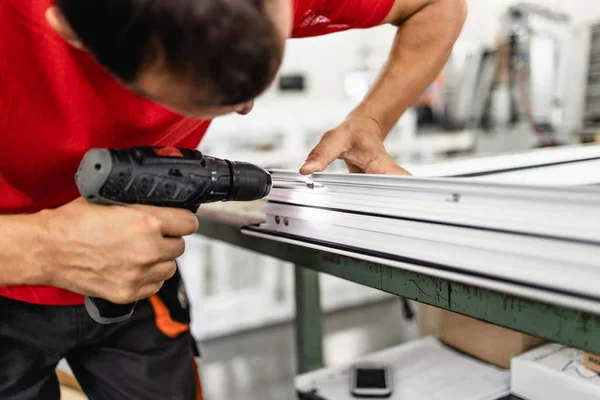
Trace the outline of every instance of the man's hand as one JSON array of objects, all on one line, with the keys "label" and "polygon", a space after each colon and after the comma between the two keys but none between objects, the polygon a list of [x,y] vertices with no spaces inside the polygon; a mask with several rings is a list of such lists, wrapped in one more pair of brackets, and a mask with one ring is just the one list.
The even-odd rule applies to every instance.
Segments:
[{"label": "man's hand", "polygon": [[326,133],[318,144],[309,155],[306,162],[299,171],[303,174],[309,174],[322,171],[336,159],[343,159],[351,173],[385,174],[391,174],[410,175],[407,171],[396,164],[385,149],[383,141],[384,134],[378,122],[370,117],[351,116],[336,128]]},{"label": "man's hand", "polygon": [[197,228],[197,220],[193,213],[185,210],[136,205],[128,206],[99,206],[79,199],[55,210],[44,212],[50,245],[46,260],[39,260],[47,266],[48,284],[86,295],[103,298],[115,303],[128,303],[156,294],[165,280],[173,276],[176,271],[175,259],[183,254],[185,246],[183,236],[194,233]]}]

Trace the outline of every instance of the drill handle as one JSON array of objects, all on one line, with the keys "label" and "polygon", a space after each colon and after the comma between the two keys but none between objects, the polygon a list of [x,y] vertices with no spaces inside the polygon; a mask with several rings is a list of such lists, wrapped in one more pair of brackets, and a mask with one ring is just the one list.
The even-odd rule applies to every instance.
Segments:
[{"label": "drill handle", "polygon": [[[101,194],[101,190],[109,179],[112,168],[112,158],[110,152],[106,149],[94,149],[87,152],[81,163],[76,176],[76,181],[80,194],[88,201],[93,203],[107,205],[126,204],[114,198],[105,197]],[[128,319],[132,314],[136,306],[136,302],[127,304],[116,304],[101,298],[85,296],[85,306],[88,313],[92,319],[101,324],[107,324],[119,322]]]},{"label": "drill handle", "polygon": [[137,302],[122,304],[117,304],[101,298],[85,296],[85,307],[88,313],[93,320],[101,324],[110,324],[124,321],[130,318],[134,311]]}]

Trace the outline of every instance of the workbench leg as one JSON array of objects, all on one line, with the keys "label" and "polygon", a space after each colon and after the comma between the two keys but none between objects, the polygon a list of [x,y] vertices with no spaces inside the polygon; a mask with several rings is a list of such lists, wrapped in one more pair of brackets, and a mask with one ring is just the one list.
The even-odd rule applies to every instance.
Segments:
[{"label": "workbench leg", "polygon": [[323,339],[323,325],[320,298],[319,275],[314,271],[296,264],[295,269],[295,290],[296,322],[295,327],[296,339],[297,373],[301,374],[322,367],[323,363],[322,345]]}]

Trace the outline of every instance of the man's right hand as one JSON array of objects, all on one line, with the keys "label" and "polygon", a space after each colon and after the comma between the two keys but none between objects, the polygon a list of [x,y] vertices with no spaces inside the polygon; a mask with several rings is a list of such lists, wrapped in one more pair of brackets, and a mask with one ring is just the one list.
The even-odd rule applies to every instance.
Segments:
[{"label": "man's right hand", "polygon": [[122,206],[105,206],[92,204],[80,198],[57,209],[43,213],[50,240],[48,259],[42,261],[47,267],[46,274],[50,285],[70,290],[85,295],[103,298],[114,303],[124,304],[148,297],[158,292],[164,281],[173,276],[176,271],[175,259],[183,254],[185,245],[183,237],[196,232],[198,222],[194,214],[186,210],[138,205]]}]

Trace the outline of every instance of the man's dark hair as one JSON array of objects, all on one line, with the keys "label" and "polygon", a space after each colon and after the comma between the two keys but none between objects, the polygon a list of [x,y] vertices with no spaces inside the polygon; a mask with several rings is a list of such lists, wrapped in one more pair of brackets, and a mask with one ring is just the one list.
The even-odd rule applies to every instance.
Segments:
[{"label": "man's dark hair", "polygon": [[215,104],[224,105],[238,104],[252,99],[262,92],[276,73],[282,56],[282,51],[275,27],[265,8],[265,0],[57,0],[57,4],[79,38],[100,64],[125,83],[132,83],[140,72],[160,55],[164,57],[168,67],[174,73],[189,76],[198,84],[209,88]]}]

